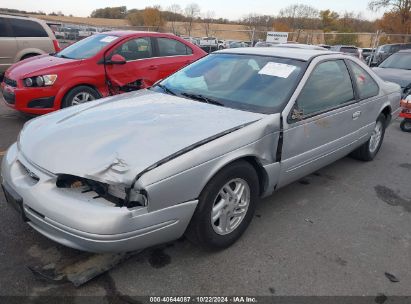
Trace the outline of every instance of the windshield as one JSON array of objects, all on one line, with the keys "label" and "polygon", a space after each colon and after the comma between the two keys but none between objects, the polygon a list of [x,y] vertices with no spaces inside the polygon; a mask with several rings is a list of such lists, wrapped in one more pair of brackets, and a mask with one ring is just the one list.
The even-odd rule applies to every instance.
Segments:
[{"label": "windshield", "polygon": [[119,38],[119,37],[107,34],[97,34],[99,35],[94,35],[79,41],[57,53],[56,56],[59,57],[73,59],[86,59],[91,57],[95,55],[106,46],[112,42]]},{"label": "windshield", "polygon": [[176,95],[233,108],[262,113],[276,113],[284,107],[299,81],[300,77],[305,69],[306,63],[301,61],[267,56],[232,54],[212,54],[178,71],[163,81],[154,90],[161,92],[172,93]]},{"label": "windshield", "polygon": [[389,57],[378,66],[381,68],[389,68],[398,69],[411,70],[411,53],[395,53]]}]

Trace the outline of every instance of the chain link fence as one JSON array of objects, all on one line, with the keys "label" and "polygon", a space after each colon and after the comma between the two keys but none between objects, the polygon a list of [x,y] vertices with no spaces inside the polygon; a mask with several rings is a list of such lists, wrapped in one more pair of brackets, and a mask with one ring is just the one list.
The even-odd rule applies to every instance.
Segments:
[{"label": "chain link fence", "polygon": [[[60,43],[63,48],[71,44],[88,36],[99,32],[111,30],[128,30],[172,33],[185,38],[191,37],[189,41],[199,44],[204,37],[211,37],[215,38],[215,45],[205,47],[200,45],[203,49],[210,52],[219,49],[227,47],[226,42],[244,42],[236,45],[241,46],[254,46],[257,41],[266,41],[267,33],[275,29],[260,30],[242,25],[228,24],[208,24],[194,23],[189,29],[184,22],[178,22],[172,23],[168,22],[165,26],[139,26],[101,27],[94,27],[89,25],[63,24],[57,27],[53,28]],[[375,50],[382,45],[391,44],[410,44],[411,49],[411,35],[407,34],[387,34],[380,31],[373,33],[348,33],[326,32],[319,30],[296,30],[298,31],[288,32],[288,42],[315,45],[324,45],[328,46],[339,45],[348,45],[355,46],[359,48],[367,49],[367,63],[376,64],[379,62],[372,59],[375,55]]]}]

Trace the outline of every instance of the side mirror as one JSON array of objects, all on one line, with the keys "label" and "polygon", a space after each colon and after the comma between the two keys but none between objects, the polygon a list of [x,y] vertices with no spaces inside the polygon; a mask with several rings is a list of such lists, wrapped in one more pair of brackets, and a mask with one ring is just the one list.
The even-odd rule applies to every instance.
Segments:
[{"label": "side mirror", "polygon": [[118,65],[126,64],[126,59],[122,56],[118,54],[114,54],[108,62],[108,63],[115,64],[120,64]]}]

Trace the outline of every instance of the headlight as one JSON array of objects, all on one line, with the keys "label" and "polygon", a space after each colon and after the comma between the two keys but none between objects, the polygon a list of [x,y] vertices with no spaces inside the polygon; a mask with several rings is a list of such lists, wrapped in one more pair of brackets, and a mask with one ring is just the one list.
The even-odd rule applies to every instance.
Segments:
[{"label": "headlight", "polygon": [[56,186],[59,188],[72,188],[70,189],[80,188],[83,194],[92,191],[97,194],[94,198],[103,198],[115,204],[116,206],[121,207],[126,206],[124,207],[130,208],[146,206],[148,201],[147,199],[147,195],[145,191],[141,191],[129,190],[130,194],[128,197],[126,187],[123,185],[113,185],[71,175],[62,174],[57,177]]},{"label": "headlight", "polygon": [[25,86],[28,87],[35,87],[52,86],[55,82],[57,79],[57,75],[53,74],[49,75],[44,75],[26,78],[23,81]]},{"label": "headlight", "polygon": [[32,78],[26,78],[24,81],[24,83],[26,87],[29,87],[33,86],[33,82]]}]

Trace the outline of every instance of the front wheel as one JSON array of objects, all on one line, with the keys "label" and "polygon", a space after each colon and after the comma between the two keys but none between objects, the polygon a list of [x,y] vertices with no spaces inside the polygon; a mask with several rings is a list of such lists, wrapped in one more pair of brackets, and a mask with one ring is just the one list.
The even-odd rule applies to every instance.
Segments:
[{"label": "front wheel", "polygon": [[224,168],[206,185],[199,198],[199,203],[187,230],[186,235],[189,240],[207,249],[213,250],[226,248],[234,243],[241,236],[248,226],[252,219],[254,213],[256,200],[258,199],[259,187],[258,175],[252,165],[245,161],[238,161]]},{"label": "front wheel", "polygon": [[405,132],[411,132],[411,119],[405,119],[401,122],[400,126],[401,130]]},{"label": "front wheel", "polygon": [[385,133],[386,121],[386,117],[382,114],[380,114],[375,124],[374,129],[368,141],[361,146],[356,150],[351,153],[354,158],[365,161],[369,161],[373,160],[378,153],[382,144],[384,137]]},{"label": "front wheel", "polygon": [[72,106],[81,104],[97,99],[101,98],[100,97],[99,93],[94,89],[88,86],[79,86],[70,90],[66,96],[65,97],[62,103],[62,108],[64,108]]}]

